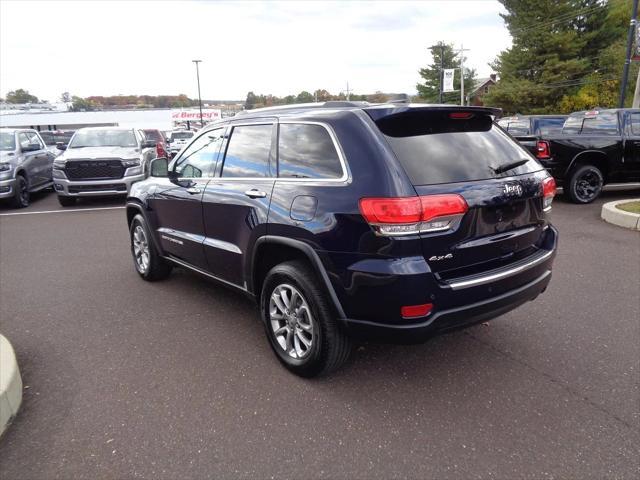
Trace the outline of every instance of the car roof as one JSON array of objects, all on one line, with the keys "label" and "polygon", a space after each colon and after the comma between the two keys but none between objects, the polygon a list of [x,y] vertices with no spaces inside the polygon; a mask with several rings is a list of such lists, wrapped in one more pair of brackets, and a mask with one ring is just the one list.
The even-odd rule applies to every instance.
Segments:
[{"label": "car roof", "polygon": [[261,118],[283,118],[302,115],[309,116],[321,116],[325,118],[329,116],[347,111],[365,111],[375,120],[390,115],[412,111],[422,110],[469,111],[481,112],[490,115],[501,116],[502,110],[497,108],[440,104],[383,103],[373,104],[366,102],[332,101],[324,102],[286,105],[249,110],[245,110],[232,117],[221,120],[208,125],[207,129],[238,120],[245,120]]},{"label": "car roof", "polygon": [[33,132],[40,133],[36,131],[36,130],[28,128],[16,128],[0,127],[0,131],[15,133],[20,132]]},{"label": "car roof", "polygon": [[112,126],[97,126],[95,127],[84,127],[77,130],[77,131],[96,130],[114,130],[129,131],[137,129],[134,127]]}]

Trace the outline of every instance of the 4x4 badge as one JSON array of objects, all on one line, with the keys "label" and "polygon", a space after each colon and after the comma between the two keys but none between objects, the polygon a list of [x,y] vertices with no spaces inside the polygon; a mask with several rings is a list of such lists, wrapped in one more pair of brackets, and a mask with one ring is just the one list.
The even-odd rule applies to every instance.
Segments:
[{"label": "4x4 badge", "polygon": [[449,253],[445,255],[435,255],[430,257],[429,260],[430,261],[438,261],[447,259],[451,259],[453,258],[453,254]]},{"label": "4x4 badge", "polygon": [[521,196],[523,193],[523,187],[519,184],[505,184],[503,188],[503,191],[505,195],[514,196]]}]

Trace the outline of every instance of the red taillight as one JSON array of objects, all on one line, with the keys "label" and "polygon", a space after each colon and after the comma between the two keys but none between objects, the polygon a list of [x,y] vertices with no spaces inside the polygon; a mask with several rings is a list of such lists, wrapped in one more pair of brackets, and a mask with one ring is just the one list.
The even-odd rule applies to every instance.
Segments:
[{"label": "red taillight", "polygon": [[425,304],[408,306],[401,307],[401,316],[406,319],[411,318],[423,317],[430,313],[433,308],[433,304],[429,303]]},{"label": "red taillight", "polygon": [[468,210],[468,206],[464,198],[457,194],[443,194],[414,197],[384,198],[365,198],[360,200],[360,211],[367,222],[376,227],[377,232],[384,235],[401,235],[448,230]]},{"label": "red taillight", "polygon": [[551,155],[550,154],[550,149],[549,142],[543,140],[539,140],[537,143],[536,150],[536,157],[539,159],[549,159]]},{"label": "red taillight", "polygon": [[554,177],[548,177],[543,180],[542,185],[543,207],[545,211],[548,211],[551,207],[552,202],[554,197],[556,193],[556,183]]}]

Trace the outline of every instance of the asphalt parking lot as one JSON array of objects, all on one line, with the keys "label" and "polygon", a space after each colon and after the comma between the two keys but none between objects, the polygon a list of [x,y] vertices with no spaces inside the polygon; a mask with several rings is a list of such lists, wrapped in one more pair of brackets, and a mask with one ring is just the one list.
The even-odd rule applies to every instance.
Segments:
[{"label": "asphalt parking lot", "polygon": [[640,190],[607,193],[597,203],[581,207],[556,198],[552,216],[561,236],[552,283],[544,296],[494,321],[414,346],[361,345],[345,368],[328,378],[305,381],[284,371],[270,350],[254,307],[246,298],[188,272],[176,270],[167,281],[149,285],[138,278],[130,258],[124,212],[116,200],[81,202],[81,212],[31,213],[62,210],[52,193],[38,194],[29,209],[18,211],[0,208],[0,330],[15,346],[25,385],[23,406],[16,420],[0,441],[0,475],[3,479],[74,478],[561,478],[638,478],[640,467],[640,234],[601,222],[599,215],[602,202],[640,196]]}]

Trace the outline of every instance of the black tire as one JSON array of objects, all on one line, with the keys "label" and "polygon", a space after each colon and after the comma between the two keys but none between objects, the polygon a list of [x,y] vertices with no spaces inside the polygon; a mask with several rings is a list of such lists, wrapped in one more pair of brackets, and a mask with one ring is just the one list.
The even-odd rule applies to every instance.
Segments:
[{"label": "black tire", "polygon": [[[327,374],[337,369],[346,362],[351,351],[351,342],[339,325],[332,305],[325,290],[307,264],[301,261],[289,261],[273,267],[266,276],[261,293],[261,313],[269,343],[281,363],[292,372],[299,376],[308,378]],[[279,336],[284,345],[280,344],[275,331],[290,327],[291,318],[272,320],[271,313],[271,301],[278,288],[283,286],[295,289],[310,310],[311,318],[306,318],[306,325],[313,327],[307,333],[303,332],[296,321],[291,334],[291,345],[287,340],[290,332]],[[285,346],[290,345],[292,353],[298,348],[292,345],[295,341],[300,347],[305,346],[299,338],[299,334],[309,335],[312,330],[311,344],[300,358],[293,358]],[[298,312],[294,313],[291,309],[292,316],[297,317]],[[290,303],[293,296],[288,296]]]},{"label": "black tire", "polygon": [[[133,218],[130,227],[130,235],[131,251],[134,262],[134,266],[139,275],[146,281],[155,281],[167,278],[171,274],[172,266],[161,257],[158,252],[153,241],[146,223],[143,216],[139,214]],[[136,250],[136,243],[140,238],[141,233],[144,237],[144,243],[147,249],[147,262],[141,262],[141,256]],[[140,248],[139,242],[137,245]]]},{"label": "black tire", "polygon": [[64,207],[70,207],[76,205],[76,201],[77,199],[75,197],[63,196],[58,195],[58,200],[60,205]]},{"label": "black tire", "polygon": [[568,184],[568,193],[572,202],[580,204],[587,204],[593,202],[601,194],[604,183],[604,177],[600,169],[593,165],[580,165],[571,173]]},{"label": "black tire", "polygon": [[29,190],[28,181],[26,177],[22,174],[18,174],[16,177],[15,188],[14,195],[11,202],[14,208],[24,208],[29,206],[30,200],[30,194]]}]

